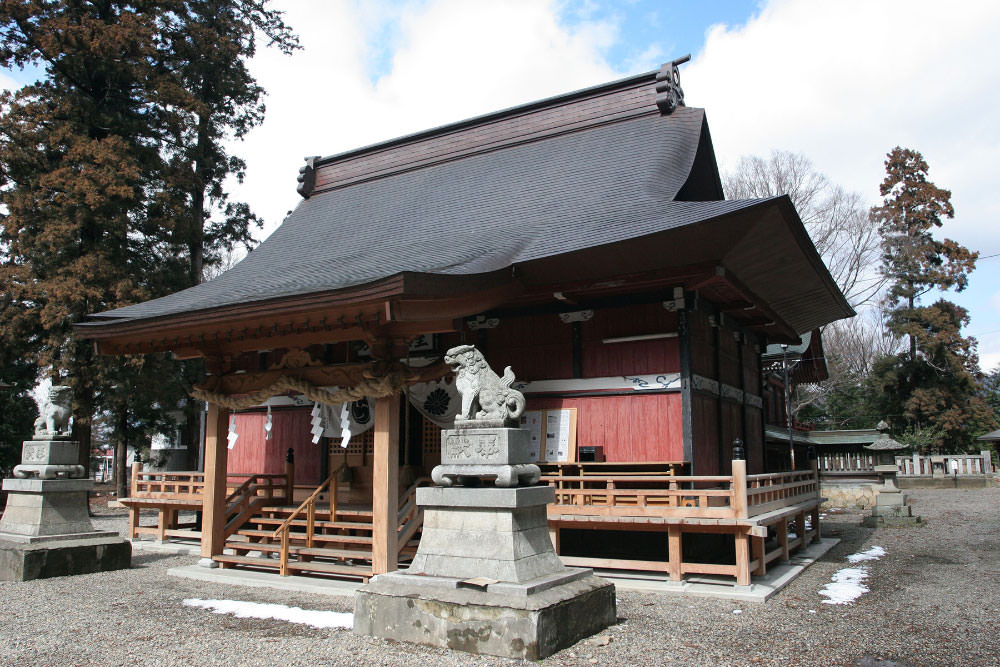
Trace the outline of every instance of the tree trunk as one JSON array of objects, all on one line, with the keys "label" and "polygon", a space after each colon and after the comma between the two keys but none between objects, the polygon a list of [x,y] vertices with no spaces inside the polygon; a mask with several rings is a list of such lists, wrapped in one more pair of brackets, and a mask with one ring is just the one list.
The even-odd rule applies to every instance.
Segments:
[{"label": "tree trunk", "polygon": [[129,492],[127,486],[129,477],[126,463],[128,439],[128,412],[125,406],[119,405],[117,410],[116,421],[115,458],[115,485],[117,498],[127,497]]},{"label": "tree trunk", "polygon": [[206,115],[199,117],[198,130],[198,144],[196,148],[194,166],[195,178],[191,193],[192,199],[192,227],[189,239],[190,273],[192,284],[199,284],[203,281],[204,257],[205,192],[208,177],[207,172],[206,147],[209,141],[208,127],[210,118]]}]

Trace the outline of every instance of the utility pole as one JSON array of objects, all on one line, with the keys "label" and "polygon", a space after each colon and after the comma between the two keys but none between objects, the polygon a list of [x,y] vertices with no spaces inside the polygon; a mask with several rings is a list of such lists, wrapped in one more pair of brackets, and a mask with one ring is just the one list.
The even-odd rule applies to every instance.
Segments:
[{"label": "utility pole", "polygon": [[788,361],[788,344],[781,344],[783,354],[782,361],[783,371],[784,397],[790,456],[790,470],[796,469],[793,433],[793,428],[791,404],[791,396],[790,377]]}]

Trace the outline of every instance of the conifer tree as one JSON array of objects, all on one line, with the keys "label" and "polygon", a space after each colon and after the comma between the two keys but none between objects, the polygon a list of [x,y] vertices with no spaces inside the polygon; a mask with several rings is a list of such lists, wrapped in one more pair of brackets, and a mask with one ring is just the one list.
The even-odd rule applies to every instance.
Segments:
[{"label": "conifer tree", "polygon": [[[932,233],[943,224],[942,218],[954,218],[950,191],[938,187],[927,179],[929,167],[920,153],[913,150],[896,147],[888,155],[885,164],[887,174],[880,187],[884,205],[872,209],[872,218],[880,225],[883,251],[882,269],[889,286],[886,305],[892,313],[897,332],[902,333],[908,319],[916,316],[915,309],[920,296],[934,289],[963,291],[968,283],[968,274],[974,270],[978,254],[950,239],[936,240]],[[916,355],[916,337],[906,332],[911,357]]]},{"label": "conifer tree", "polygon": [[[244,163],[225,152],[225,140],[242,134],[262,119],[261,90],[246,70],[244,61],[253,55],[257,33],[286,50],[294,47],[294,38],[265,0],[148,0],[69,3],[23,0],[0,3],[0,66],[41,65],[45,78],[0,98],[0,203],[5,206],[0,231],[0,289],[11,304],[0,316],[2,332],[29,331],[23,355],[66,379],[74,388],[74,417],[84,465],[89,452],[90,420],[99,408],[116,412],[107,421],[126,433],[115,434],[120,446],[142,438],[158,419],[148,413],[174,410],[194,371],[156,356],[123,360],[96,356],[91,343],[73,336],[72,325],[91,314],[145,300],[200,282],[204,257],[239,242],[248,243],[254,217],[245,205],[227,203],[223,183],[229,174],[240,175]],[[221,211],[218,221],[211,218],[212,207]]]},{"label": "conifer tree", "polygon": [[886,303],[889,330],[897,337],[908,339],[908,348],[899,354],[887,356],[876,363],[869,378],[872,409],[889,417],[898,431],[908,433],[912,441],[944,450],[960,450],[970,445],[973,437],[996,424],[993,414],[981,395],[976,339],[962,336],[961,327],[969,323],[968,311],[942,298],[928,306],[920,306],[920,297],[933,289],[964,289],[979,254],[949,239],[937,240],[932,233],[942,225],[942,218],[954,217],[949,191],[937,187],[927,179],[928,166],[919,152],[897,147],[888,154],[885,179],[880,188],[885,203],[871,211],[874,219],[880,222],[883,239],[883,271],[889,285]]}]

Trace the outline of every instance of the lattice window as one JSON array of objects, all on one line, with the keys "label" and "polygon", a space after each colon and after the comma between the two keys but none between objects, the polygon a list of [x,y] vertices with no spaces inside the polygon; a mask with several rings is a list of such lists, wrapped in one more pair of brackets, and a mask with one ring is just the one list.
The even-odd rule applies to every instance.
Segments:
[{"label": "lattice window", "polygon": [[440,455],[441,433],[442,429],[431,421],[422,416],[421,417],[423,421],[422,438],[422,451],[425,456],[429,454]]},{"label": "lattice window", "polygon": [[370,429],[360,435],[352,437],[348,445],[348,454],[372,454],[374,450],[374,430]]}]

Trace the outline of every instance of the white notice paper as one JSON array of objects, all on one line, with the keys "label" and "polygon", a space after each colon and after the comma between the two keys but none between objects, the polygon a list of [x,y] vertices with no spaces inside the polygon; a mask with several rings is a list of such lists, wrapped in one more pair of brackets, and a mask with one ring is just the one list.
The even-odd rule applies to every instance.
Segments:
[{"label": "white notice paper", "polygon": [[546,413],[545,461],[569,461],[570,427],[571,416],[569,410],[553,410]]},{"label": "white notice paper", "polygon": [[531,451],[532,461],[539,461],[542,444],[542,419],[543,411],[536,410],[532,411],[525,411],[520,418],[521,427],[529,429],[530,435]]}]

